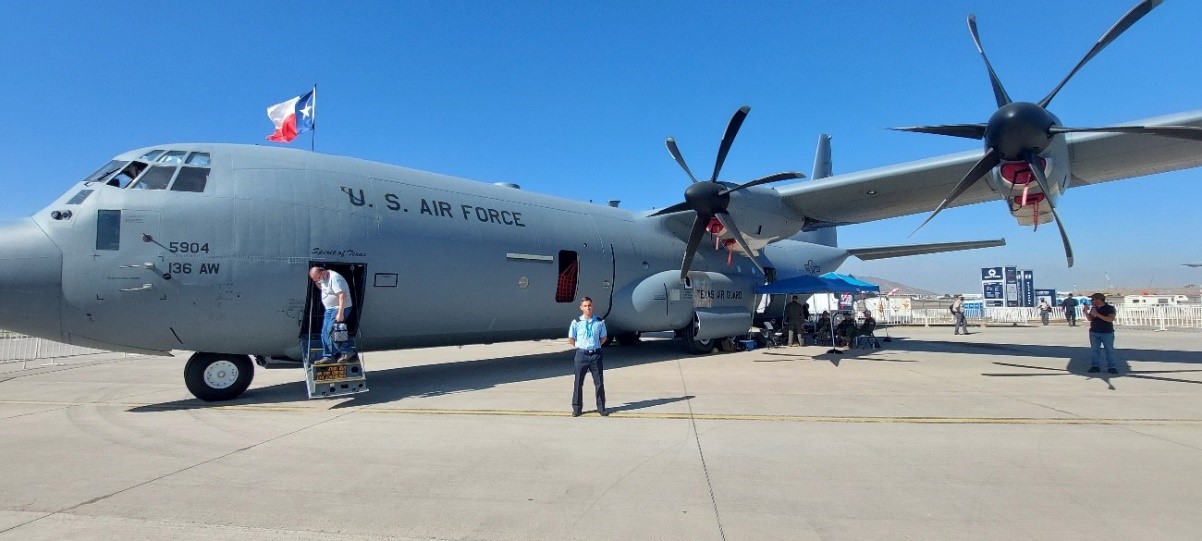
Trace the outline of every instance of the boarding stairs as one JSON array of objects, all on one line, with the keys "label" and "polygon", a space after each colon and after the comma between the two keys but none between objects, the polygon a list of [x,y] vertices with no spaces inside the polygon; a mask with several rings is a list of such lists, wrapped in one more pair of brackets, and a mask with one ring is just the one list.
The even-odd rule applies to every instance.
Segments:
[{"label": "boarding stairs", "polygon": [[[327,398],[344,396],[368,391],[365,371],[363,366],[364,358],[363,353],[357,353],[350,361],[327,364],[313,364],[322,358],[323,352],[320,334],[312,334],[301,338],[302,360],[306,375],[308,398]],[[359,351],[354,346],[354,338],[351,336],[352,351]]]}]

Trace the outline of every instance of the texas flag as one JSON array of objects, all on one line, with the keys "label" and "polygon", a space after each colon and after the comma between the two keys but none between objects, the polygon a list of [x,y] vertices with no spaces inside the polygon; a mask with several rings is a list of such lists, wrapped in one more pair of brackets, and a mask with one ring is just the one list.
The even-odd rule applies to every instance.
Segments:
[{"label": "texas flag", "polygon": [[267,140],[288,143],[294,140],[299,133],[303,133],[314,129],[315,107],[315,88],[308,93],[271,106],[267,108],[267,115],[274,124],[276,129],[274,133],[266,137]]}]

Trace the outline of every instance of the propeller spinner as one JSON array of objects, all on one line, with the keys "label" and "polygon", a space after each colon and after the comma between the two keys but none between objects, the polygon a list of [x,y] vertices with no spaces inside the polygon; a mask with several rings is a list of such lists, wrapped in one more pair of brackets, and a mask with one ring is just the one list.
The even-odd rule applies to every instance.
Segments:
[{"label": "propeller spinner", "polygon": [[713,172],[709,180],[705,182],[698,181],[683,158],[674,139],[670,137],[666,140],[667,150],[693,182],[685,191],[684,201],[651,214],[653,216],[691,210],[696,214],[681,266],[681,281],[685,280],[698,247],[710,221],[716,219],[730,234],[759,270],[767,276],[766,270],[749,246],[727,210],[732,193],[751,187],[782,180],[804,178],[804,174],[797,172],[784,172],[766,176],[731,188],[717,180],[732,143],[751,107],[743,106],[737,110],[730,120],[720,144]]},{"label": "propeller spinner", "polygon": [[[1026,162],[1040,189],[1044,194],[1049,194],[1049,186],[1041,162],[1041,153],[1046,150],[1057,135],[1075,132],[1114,132],[1137,133],[1202,141],[1202,129],[1185,126],[1117,126],[1094,128],[1074,128],[1061,126],[1058,119],[1045,108],[1066,83],[1090,60],[1151,10],[1161,4],[1163,0],[1144,0],[1134,7],[1103,35],[1094,46],[1060,82],[1050,93],[1037,103],[1012,101],[990,63],[981,44],[974,15],[968,15],[968,26],[975,45],[983,60],[989,76],[998,108],[987,123],[920,126],[893,128],[899,130],[977,139],[984,141],[985,153],[948,195],[915,231],[920,229],[991,170],[1003,162]],[[1061,236],[1069,268],[1073,265],[1072,249],[1061,220],[1051,199],[1046,199]]]}]

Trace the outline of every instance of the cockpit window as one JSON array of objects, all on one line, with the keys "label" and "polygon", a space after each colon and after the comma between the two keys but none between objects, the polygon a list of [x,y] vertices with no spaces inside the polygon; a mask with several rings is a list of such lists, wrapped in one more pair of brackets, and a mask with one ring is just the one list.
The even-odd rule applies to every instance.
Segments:
[{"label": "cockpit window", "polygon": [[206,185],[209,172],[209,168],[183,166],[180,171],[171,187],[171,191],[203,192]]},{"label": "cockpit window", "polygon": [[135,161],[130,163],[115,176],[108,180],[106,184],[123,188],[128,186],[146,169],[147,164]]},{"label": "cockpit window", "polygon": [[193,152],[187,157],[186,164],[203,167],[207,167],[211,165],[209,152]]},{"label": "cockpit window", "polygon": [[158,157],[157,161],[161,163],[174,164],[178,164],[183,163],[184,157],[187,153],[184,151],[169,151]]},{"label": "cockpit window", "polygon": [[156,157],[164,151],[161,150],[152,150],[147,152],[137,159],[148,161],[153,161],[155,157]]},{"label": "cockpit window", "polygon": [[94,182],[99,181],[119,170],[129,162],[123,161],[113,160],[84,179],[84,182]]},{"label": "cockpit window", "polygon": [[159,190],[165,190],[170,182],[177,168],[168,166],[155,165],[150,167],[138,180],[132,187],[136,189]]}]

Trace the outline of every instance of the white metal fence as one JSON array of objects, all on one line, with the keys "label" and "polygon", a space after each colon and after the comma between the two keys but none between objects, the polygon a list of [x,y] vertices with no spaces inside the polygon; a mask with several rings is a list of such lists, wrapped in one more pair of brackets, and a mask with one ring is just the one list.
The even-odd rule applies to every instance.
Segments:
[{"label": "white metal fence", "polygon": [[[1114,305],[1117,312],[1116,324],[1120,326],[1162,329],[1202,328],[1202,305],[1193,305],[1129,307]],[[7,331],[0,331],[0,362],[55,358],[100,353],[104,350],[76,346]],[[1014,307],[1010,308],[986,308],[965,313],[969,325],[1041,325],[1040,313],[1037,308]],[[950,325],[954,323],[951,313],[946,308],[874,311],[874,316],[879,322],[890,325]],[[1050,314],[1050,321],[1061,324],[1064,320],[1064,310],[1056,306]],[[1077,308],[1079,324],[1087,324]]]},{"label": "white metal fence", "polygon": [[[1113,305],[1116,309],[1116,326],[1161,328],[1202,328],[1202,305],[1157,306],[1130,308],[1120,305]],[[1041,324],[1041,317],[1037,308],[1017,307],[1002,308],[986,308],[982,310],[965,312],[969,325],[997,325],[1002,324],[1035,325]],[[874,312],[874,317],[884,323],[895,325],[952,325],[954,321],[951,312],[945,308]],[[1049,320],[1054,323],[1061,323],[1065,321],[1063,308],[1055,307],[1050,314]],[[1079,324],[1087,324],[1079,306],[1077,319]]]},{"label": "white metal fence", "polygon": [[61,343],[7,331],[0,331],[0,362],[9,361],[19,361],[63,357],[99,353],[105,351]]}]

